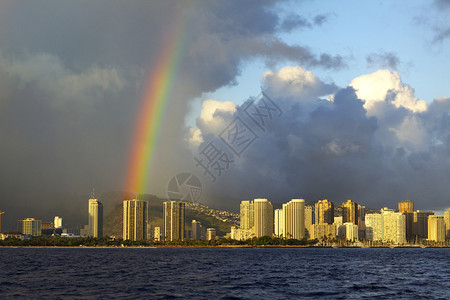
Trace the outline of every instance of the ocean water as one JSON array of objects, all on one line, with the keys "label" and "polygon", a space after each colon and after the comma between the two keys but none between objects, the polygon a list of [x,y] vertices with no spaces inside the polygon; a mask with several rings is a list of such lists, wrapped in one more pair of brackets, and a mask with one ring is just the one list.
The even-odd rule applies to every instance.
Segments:
[{"label": "ocean water", "polygon": [[327,249],[305,248],[198,248],[176,249],[122,248],[117,249],[91,248],[0,248],[0,298],[28,298],[50,299],[61,298],[94,299],[122,298],[167,299],[185,298],[194,299],[288,299],[303,298],[348,299],[372,298],[387,299],[450,299],[450,249]]}]

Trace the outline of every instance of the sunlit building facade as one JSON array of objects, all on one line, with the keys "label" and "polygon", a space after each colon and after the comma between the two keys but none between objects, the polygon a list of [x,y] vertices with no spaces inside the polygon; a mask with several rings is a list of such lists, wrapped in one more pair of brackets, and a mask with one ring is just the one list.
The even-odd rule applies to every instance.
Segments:
[{"label": "sunlit building facade", "polygon": [[348,200],[342,204],[342,214],[343,220],[341,221],[345,224],[346,223],[352,223],[356,225],[358,224],[358,204],[350,200]]},{"label": "sunlit building facade", "polygon": [[450,239],[450,209],[449,209],[445,211],[444,215],[444,219],[446,231],[446,239]]},{"label": "sunlit building facade", "polygon": [[333,224],[334,220],[334,204],[326,199],[322,200],[319,200],[315,205],[315,224]]},{"label": "sunlit building facade", "polygon": [[215,228],[207,228],[206,233],[206,240],[211,241],[211,240],[215,240],[216,238],[216,232]]},{"label": "sunlit building facade", "polygon": [[429,241],[440,242],[444,242],[445,240],[445,223],[444,216],[441,216],[432,215],[428,216],[428,239]]},{"label": "sunlit building facade", "polygon": [[430,212],[417,210],[417,211],[413,213],[413,231],[414,239],[419,241],[422,240],[428,239],[428,218],[430,215],[434,215],[434,212]]},{"label": "sunlit building facade", "polygon": [[168,201],[163,203],[164,213],[163,211],[164,219],[164,236],[165,240],[169,241],[184,240],[185,236],[185,203],[176,201]]},{"label": "sunlit building facade", "polygon": [[395,212],[392,210],[386,209],[382,209],[383,227],[383,241],[386,242],[396,244],[406,244],[406,219],[404,214]]},{"label": "sunlit building facade", "polygon": [[311,225],[310,234],[310,238],[312,239],[316,239],[320,240],[324,238],[325,237],[328,239],[334,239],[337,235],[337,229],[335,225],[336,224],[331,224],[323,223],[321,224],[315,224]]},{"label": "sunlit building facade", "polygon": [[284,223],[285,237],[289,239],[298,239],[298,240],[302,239],[305,235],[305,201],[304,199],[292,199],[290,202],[283,204]]},{"label": "sunlit building facade", "polygon": [[312,206],[305,206],[305,232],[306,236],[309,236],[310,227],[314,224],[314,210]]},{"label": "sunlit building facade", "polygon": [[383,219],[381,214],[377,213],[373,214],[366,214],[365,219],[365,227],[366,232],[365,236],[367,240],[374,241],[382,241],[383,239]]},{"label": "sunlit building facade", "polygon": [[343,224],[343,227],[345,227],[345,239],[349,241],[358,241],[359,239],[359,226],[351,222],[347,222]]},{"label": "sunlit building facade", "polygon": [[99,201],[96,199],[89,199],[89,206],[88,210],[89,216],[88,220],[89,232],[89,236],[94,237],[99,237],[103,236],[103,204]]},{"label": "sunlit building facade", "polygon": [[284,214],[283,209],[275,209],[274,214],[274,232],[275,236],[280,237],[285,237],[285,231],[284,233],[285,223]]},{"label": "sunlit building facade", "polygon": [[274,212],[272,204],[266,199],[256,199],[253,201],[254,225],[254,231],[256,237],[268,236],[272,237],[273,233],[274,221]]},{"label": "sunlit building facade", "polygon": [[63,222],[62,217],[56,216],[54,218],[54,223],[53,221],[54,227],[55,228],[62,228],[63,226]]},{"label": "sunlit building facade", "polygon": [[405,200],[398,203],[398,208],[400,213],[413,213],[414,211],[414,202],[409,200]]},{"label": "sunlit building facade", "polygon": [[123,240],[131,240],[135,241],[140,240],[144,240],[147,238],[148,226],[148,201],[142,200],[135,199],[131,200],[123,200]]},{"label": "sunlit building facade", "polygon": [[241,201],[240,208],[240,228],[243,229],[250,229],[254,227],[254,210],[253,201],[252,201],[244,200],[246,201]]},{"label": "sunlit building facade", "polygon": [[26,235],[37,236],[41,236],[41,229],[42,231],[41,224],[41,220],[36,220],[33,218],[26,218],[26,219],[18,221],[18,231],[23,234]]}]

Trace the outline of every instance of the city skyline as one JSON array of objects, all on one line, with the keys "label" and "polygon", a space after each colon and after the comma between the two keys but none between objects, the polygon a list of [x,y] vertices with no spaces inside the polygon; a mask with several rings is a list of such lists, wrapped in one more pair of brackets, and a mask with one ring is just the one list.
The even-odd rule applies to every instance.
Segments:
[{"label": "city skyline", "polygon": [[[172,187],[189,188],[191,197],[213,207],[231,210],[242,200],[260,194],[276,203],[302,195],[305,200],[332,199],[338,203],[351,199],[368,207],[392,207],[400,200],[411,199],[419,209],[446,210],[449,206],[450,164],[447,159],[449,98],[446,78],[450,76],[446,64],[449,44],[446,13],[450,7],[444,0],[370,3],[363,7],[355,0],[343,4],[287,1],[211,3],[200,1],[176,1],[176,5],[158,1],[138,1],[123,10],[113,3],[92,2],[88,5],[55,1],[35,1],[27,5],[21,2],[7,0],[0,2],[0,106],[0,134],[8,140],[1,149],[0,192],[6,227],[15,227],[14,221],[36,214],[47,218],[61,213],[69,223],[74,219],[69,212],[78,210],[83,201],[80,195],[95,186],[98,192],[121,191],[132,194],[152,194],[166,198],[168,182],[181,174],[194,174],[199,181],[174,182]],[[243,130],[245,135],[236,137],[233,131]]]}]

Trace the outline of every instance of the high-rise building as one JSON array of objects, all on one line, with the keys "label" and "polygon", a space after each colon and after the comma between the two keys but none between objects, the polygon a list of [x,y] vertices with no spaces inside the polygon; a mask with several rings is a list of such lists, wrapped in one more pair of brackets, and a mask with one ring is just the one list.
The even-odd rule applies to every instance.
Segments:
[{"label": "high-rise building", "polygon": [[103,204],[99,201],[96,199],[91,198],[90,200],[89,198],[89,218],[88,222],[89,228],[89,236],[94,237],[102,237],[103,235]]},{"label": "high-rise building", "polygon": [[441,216],[432,215],[428,216],[428,240],[431,241],[440,242],[444,242],[445,240],[445,225],[444,216]]},{"label": "high-rise building", "polygon": [[345,236],[346,240],[351,241],[358,241],[359,239],[359,230],[358,225],[357,225],[352,222],[347,222],[342,225],[345,227]]},{"label": "high-rise building", "polygon": [[367,240],[376,241],[382,241],[383,239],[383,219],[381,214],[377,213],[373,214],[366,214],[365,218],[366,234],[366,238]]},{"label": "high-rise building", "polygon": [[289,203],[283,204],[284,222],[285,237],[288,238],[301,240],[305,235],[305,199],[292,199]]},{"label": "high-rise building", "polygon": [[54,218],[54,223],[53,221],[54,227],[55,228],[62,228],[63,226],[63,222],[62,217],[56,216]]},{"label": "high-rise building", "polygon": [[216,236],[216,232],[215,228],[207,228],[206,233],[206,240],[211,241],[211,240],[215,240]]},{"label": "high-rise building", "polygon": [[334,220],[334,204],[326,199],[318,201],[315,205],[315,224],[333,224]]},{"label": "high-rise building", "polygon": [[358,220],[364,222],[365,220],[366,211],[366,207],[364,206],[358,205]]},{"label": "high-rise building", "polygon": [[342,204],[342,211],[343,223],[352,223],[356,225],[358,225],[358,204],[350,200],[348,200]]},{"label": "high-rise building", "polygon": [[319,224],[315,224],[311,225],[310,236],[311,239],[316,239],[320,240],[324,238],[325,237],[328,239],[332,239],[336,237],[337,233],[337,229],[335,225],[326,223],[323,223]]},{"label": "high-rise building", "polygon": [[254,210],[253,201],[242,201],[240,205],[240,228],[243,229],[250,229],[254,227]]},{"label": "high-rise building", "polygon": [[284,229],[285,224],[284,215],[283,209],[275,209],[274,214],[274,232],[275,236],[280,237],[285,237]]},{"label": "high-rise building", "polygon": [[398,208],[400,213],[413,213],[414,211],[414,202],[409,200],[405,200],[398,203]]},{"label": "high-rise building", "polygon": [[253,202],[254,226],[255,237],[269,236],[272,237],[273,233],[274,219],[273,221],[274,216],[274,212],[272,204],[266,199],[255,199]]},{"label": "high-rise building", "polygon": [[0,234],[1,232],[1,218],[4,213],[5,215],[5,212],[0,210]]},{"label": "high-rise building", "polygon": [[231,239],[240,240],[246,240],[250,239],[254,237],[254,232],[253,228],[251,229],[244,229],[234,226],[232,226],[230,235]]},{"label": "high-rise building", "polygon": [[383,241],[392,243],[397,244],[406,244],[406,220],[405,215],[401,213],[397,213],[392,210],[386,209],[382,209],[383,227]]},{"label": "high-rise building", "polygon": [[409,243],[414,243],[415,238],[414,229],[414,204],[413,202],[409,200],[404,200],[406,201],[400,201],[398,204],[399,213],[403,213],[405,215],[406,231],[406,238]]},{"label": "high-rise building", "polygon": [[148,201],[135,199],[130,200],[123,200],[123,240],[131,240],[135,241],[140,240],[145,240],[147,237],[149,217],[148,212]]},{"label": "high-rise building", "polygon": [[315,224],[314,223],[314,211],[312,206],[305,206],[305,232],[306,236],[310,236],[310,233],[309,233],[311,225]]},{"label": "high-rise building", "polygon": [[28,219],[18,221],[18,231],[25,235],[38,236],[42,235],[41,234],[41,220],[36,220],[33,218],[26,218]]},{"label": "high-rise building", "polygon": [[445,211],[444,215],[444,219],[446,230],[446,238],[449,239],[450,239],[450,209],[449,209]]},{"label": "high-rise building", "polygon": [[161,241],[161,229],[160,227],[156,227],[155,226],[154,231],[153,237],[154,241]]},{"label": "high-rise building", "polygon": [[164,236],[166,241],[184,240],[185,236],[184,234],[185,230],[185,203],[176,201],[168,201],[163,203],[164,211]]},{"label": "high-rise building", "polygon": [[194,220],[192,222],[192,239],[195,240],[205,239],[205,234],[202,232],[204,231],[201,222]]},{"label": "high-rise building", "polygon": [[417,210],[417,211],[413,213],[413,235],[415,240],[423,240],[428,238],[428,218],[430,215],[434,215],[434,212],[429,212]]}]

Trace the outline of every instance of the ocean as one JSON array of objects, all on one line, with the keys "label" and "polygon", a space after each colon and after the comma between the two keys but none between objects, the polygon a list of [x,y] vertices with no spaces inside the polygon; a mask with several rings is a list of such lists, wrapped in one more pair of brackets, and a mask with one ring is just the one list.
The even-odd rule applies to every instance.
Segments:
[{"label": "ocean", "polygon": [[350,248],[333,249],[327,248],[128,248],[0,248],[0,298],[79,299],[137,298],[152,299],[279,299],[312,298],[335,299],[366,299],[371,298],[390,299],[450,299],[450,248],[432,248],[422,249],[400,248],[390,249],[372,248],[368,249]]}]

